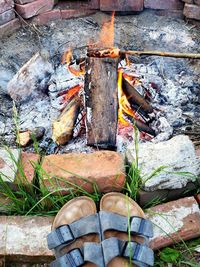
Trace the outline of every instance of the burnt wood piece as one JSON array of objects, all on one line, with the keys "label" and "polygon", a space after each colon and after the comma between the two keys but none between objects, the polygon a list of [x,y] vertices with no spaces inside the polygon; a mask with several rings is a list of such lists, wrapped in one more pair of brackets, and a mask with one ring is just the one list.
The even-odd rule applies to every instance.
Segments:
[{"label": "burnt wood piece", "polygon": [[88,57],[86,61],[85,89],[85,93],[86,119],[86,130],[87,144],[93,146],[105,149],[116,149],[116,141],[118,118],[118,100],[117,83],[118,77],[117,73],[118,67],[118,59],[108,58],[94,58]]},{"label": "burnt wood piece", "polygon": [[134,87],[123,77],[122,84],[122,86],[123,90],[127,97],[129,102],[134,105],[135,104],[137,105],[146,112],[148,113],[152,113],[153,111],[153,109],[151,105],[146,101],[144,97],[140,95]]},{"label": "burnt wood piece", "polygon": [[143,121],[135,120],[134,118],[127,114],[123,114],[125,120],[129,121],[130,122],[135,125],[138,129],[138,130],[149,134],[155,137],[156,135],[155,131],[145,123],[141,122]]}]

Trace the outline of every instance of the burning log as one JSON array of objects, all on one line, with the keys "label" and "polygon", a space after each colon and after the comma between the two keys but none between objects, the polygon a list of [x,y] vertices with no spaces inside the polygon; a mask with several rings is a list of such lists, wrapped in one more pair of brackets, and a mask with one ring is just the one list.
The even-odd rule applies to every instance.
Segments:
[{"label": "burning log", "polygon": [[75,96],[71,101],[66,107],[61,114],[57,120],[53,124],[53,132],[52,139],[59,145],[63,145],[67,143],[73,136],[73,132],[74,128],[80,109],[80,101],[79,97]]},{"label": "burning log", "polygon": [[102,148],[116,148],[116,139],[118,119],[118,105],[117,82],[117,77],[118,59],[108,58],[102,58],[88,57],[86,63],[85,88],[85,101],[87,116],[86,115],[87,137],[87,144],[92,146],[96,146]]},{"label": "burning log", "polygon": [[123,90],[127,97],[127,98],[131,105],[135,105],[135,104],[145,111],[145,112],[150,113],[154,112],[153,111],[153,109],[151,105],[146,101],[144,97],[140,95],[134,87],[123,77],[122,80],[122,84]]}]

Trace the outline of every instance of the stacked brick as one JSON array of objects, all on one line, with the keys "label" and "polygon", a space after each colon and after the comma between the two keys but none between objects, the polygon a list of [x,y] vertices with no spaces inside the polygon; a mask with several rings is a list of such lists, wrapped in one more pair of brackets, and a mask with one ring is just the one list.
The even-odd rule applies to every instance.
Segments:
[{"label": "stacked brick", "polygon": [[200,20],[200,0],[183,0],[184,3],[185,1],[184,11],[184,13],[183,11],[185,17],[189,19],[191,19]]},{"label": "stacked brick", "polygon": [[20,26],[19,21],[16,17],[15,14],[13,7],[14,9],[14,1],[12,0],[1,0],[0,3],[0,36],[1,36],[5,33],[9,33],[10,31],[19,27]]}]

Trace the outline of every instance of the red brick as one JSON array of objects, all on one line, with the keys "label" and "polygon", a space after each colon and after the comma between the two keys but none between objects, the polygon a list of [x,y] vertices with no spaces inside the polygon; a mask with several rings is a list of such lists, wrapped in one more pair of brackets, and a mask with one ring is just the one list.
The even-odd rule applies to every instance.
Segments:
[{"label": "red brick", "polygon": [[168,1],[164,0],[144,0],[144,6],[145,8],[156,9],[165,9],[178,10],[183,9],[184,4],[183,3],[181,0],[166,0]]},{"label": "red brick", "polygon": [[[32,153],[22,152],[21,156],[21,160],[20,165],[22,166],[24,173],[25,177],[26,175],[27,182],[25,179],[25,182],[33,183],[34,173],[34,164],[38,163],[40,156],[38,154]],[[20,171],[18,171],[15,181],[16,184],[18,181],[22,181],[23,177],[20,173]]]},{"label": "red brick", "polygon": [[105,11],[142,11],[143,9],[144,4],[144,0],[125,0],[127,1],[121,0],[114,0],[116,1],[110,0],[100,0],[100,10]]},{"label": "red brick", "polygon": [[9,10],[8,10],[0,14],[0,25],[2,25],[10,21],[11,19],[12,21],[15,17],[15,14],[13,10],[11,9]]},{"label": "red brick", "polygon": [[40,14],[37,16],[36,16],[29,21],[38,25],[41,25],[46,24],[51,21],[58,20],[56,19],[61,19],[61,14],[60,10],[56,9],[54,10],[48,11],[44,13]]},{"label": "red brick", "polygon": [[66,0],[61,1],[59,0],[59,1],[58,5],[55,6],[61,9],[61,10],[64,9],[62,10],[69,9],[93,9],[98,10],[100,7],[100,0],[94,0],[82,1],[78,0],[74,1],[75,0],[70,0],[66,1]]},{"label": "red brick", "polygon": [[177,200],[169,202],[161,205],[158,205],[152,208],[148,209],[146,214],[149,219],[153,222],[154,228],[154,236],[150,242],[150,246],[154,249],[159,249],[171,245],[176,242],[180,242],[183,240],[189,240],[200,236],[200,212],[198,204],[194,197],[188,197]]},{"label": "red brick", "polygon": [[200,0],[194,0],[194,3],[200,6]]},{"label": "red brick", "polygon": [[2,13],[14,7],[14,1],[12,0],[1,0],[0,3],[0,13]]},{"label": "red brick", "polygon": [[184,10],[183,14],[188,18],[193,19],[200,20],[200,6],[195,5],[191,4],[185,4]]},{"label": "red brick", "polygon": [[0,216],[0,231],[6,229],[1,234],[0,245],[0,256],[6,256],[6,259],[11,260],[15,262],[23,262],[36,261],[47,262],[48,259],[52,259],[53,252],[48,249],[47,244],[46,238],[47,234],[51,231],[51,225],[54,217],[44,217],[36,216],[32,217],[16,216]]},{"label": "red brick", "polygon": [[30,18],[39,14],[43,13],[52,9],[54,5],[54,0],[37,0],[31,3],[25,4],[24,5],[16,4],[15,7],[16,11],[24,18]]},{"label": "red brick", "polygon": [[[99,191],[103,192],[116,191],[121,191],[124,185],[125,181],[125,176],[124,163],[123,159],[121,155],[115,152],[107,151],[100,151],[89,154],[73,153],[69,154],[55,155],[46,156],[42,164],[42,167],[49,176],[50,178],[44,177],[44,185],[49,188],[49,191],[62,188],[63,189],[62,193],[65,194],[69,193],[68,187],[72,188],[75,183],[77,185],[89,192],[94,192],[94,183],[98,187]],[[69,185],[65,182],[67,182],[71,183],[73,185]],[[61,178],[60,180],[55,177]]]},{"label": "red brick", "polygon": [[75,9],[73,10],[61,10],[61,15],[62,19],[68,19],[75,18],[79,17],[88,16],[95,13],[96,12],[95,10],[91,10],[87,9],[89,10],[85,9],[87,10],[82,9],[78,10],[79,9]]}]

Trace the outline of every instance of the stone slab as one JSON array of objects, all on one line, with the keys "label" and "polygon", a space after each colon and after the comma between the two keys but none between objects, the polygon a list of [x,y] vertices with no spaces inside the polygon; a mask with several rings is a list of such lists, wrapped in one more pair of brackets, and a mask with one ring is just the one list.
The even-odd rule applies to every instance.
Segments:
[{"label": "stone slab", "polygon": [[184,16],[186,16],[188,18],[193,19],[200,20],[200,6],[199,6],[192,4],[185,4],[184,10],[183,12]]},{"label": "stone slab", "polygon": [[100,0],[100,10],[103,11],[127,11],[125,12],[132,11],[142,11],[144,6],[144,0],[114,0],[116,1],[110,0]]},{"label": "stone slab", "polygon": [[145,8],[156,9],[167,9],[176,10],[183,9],[184,5],[182,1],[180,0],[166,0],[168,1],[164,0],[144,0],[144,6]]},{"label": "stone slab", "polygon": [[14,7],[14,0],[1,0],[0,3],[0,13],[2,13]]},{"label": "stone slab", "polygon": [[[21,155],[20,162],[20,166],[23,168],[20,170],[18,170],[18,172],[16,176],[15,183],[18,184],[18,182],[31,183],[33,183],[34,175],[35,171],[34,170],[34,165],[38,163],[40,158],[41,157],[37,154],[33,153],[22,152]],[[24,174],[26,178],[24,181]]]},{"label": "stone slab", "polygon": [[[178,189],[182,188],[186,186],[188,182],[194,182],[197,177],[200,173],[200,160],[196,155],[194,146],[192,142],[188,136],[180,135],[174,137],[170,140],[158,143],[143,143],[139,144],[139,153],[138,157],[139,167],[141,174],[143,185],[143,190],[148,191],[153,191],[161,189]],[[135,160],[135,151],[132,146],[127,150],[126,154],[129,165]],[[157,171],[161,168],[160,172]],[[156,172],[155,176],[153,174]]]},{"label": "stone slab", "polygon": [[21,5],[22,4],[15,4],[15,8],[16,10],[22,17],[27,19],[35,16],[39,14],[43,13],[52,9],[54,5],[54,0],[36,0],[36,1],[29,3]]},{"label": "stone slab", "polygon": [[148,209],[146,214],[148,218],[152,221],[154,229],[154,237],[150,240],[150,245],[152,249],[159,249],[174,244],[175,242],[179,242],[189,240],[200,236],[200,212],[199,207],[194,197],[187,197],[178,200],[166,203],[167,204],[158,205],[152,208]]},{"label": "stone slab", "polygon": [[18,18],[15,19],[10,21],[5,24],[0,26],[0,37],[7,36],[11,34],[17,29],[21,27],[21,26],[20,22]]},{"label": "stone slab", "polygon": [[3,148],[0,148],[0,172],[2,175],[3,180],[10,183],[14,182],[17,171],[17,167],[14,161],[15,160],[17,162],[19,161],[20,155],[20,150],[16,149],[11,149],[9,150],[14,160],[13,160],[9,154],[8,151]]},{"label": "stone slab", "polygon": [[0,25],[2,25],[10,21],[11,19],[12,21],[15,17],[15,14],[13,10],[11,9],[9,10],[8,10],[0,14]]},{"label": "stone slab", "polygon": [[48,177],[44,177],[44,185],[51,191],[58,189],[62,190],[62,193],[65,194],[69,193],[69,187],[72,191],[75,185],[89,192],[94,192],[94,187],[98,188],[100,192],[121,191],[124,185],[125,181],[125,176],[124,161],[121,155],[115,152],[109,151],[100,151],[92,153],[87,154],[81,153],[75,153],[58,155],[54,155],[46,156],[43,161],[42,166],[43,170],[48,174]]}]

